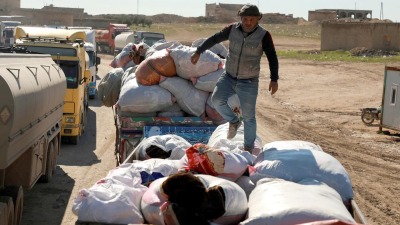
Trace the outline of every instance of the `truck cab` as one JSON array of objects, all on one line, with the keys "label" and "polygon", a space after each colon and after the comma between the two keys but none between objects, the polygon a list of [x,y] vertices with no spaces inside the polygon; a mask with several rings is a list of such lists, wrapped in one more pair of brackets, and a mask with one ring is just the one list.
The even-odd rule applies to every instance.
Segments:
[{"label": "truck cab", "polygon": [[14,41],[14,33],[15,27],[21,25],[21,22],[19,21],[1,21],[0,24],[0,45],[3,46],[8,47],[13,45]]},{"label": "truck cab", "polygon": [[149,46],[150,47],[155,43],[160,40],[161,40],[165,39],[165,35],[162,33],[153,32],[143,31],[136,31],[134,34],[134,43],[137,44],[141,43],[142,42]]},{"label": "truck cab", "polygon": [[122,24],[110,23],[107,28],[108,29],[102,29],[96,30],[96,44],[100,52],[105,53],[114,54],[115,48],[115,37],[120,34],[126,32],[132,32],[132,31],[128,26],[127,24]]},{"label": "truck cab", "polygon": [[89,57],[84,48],[86,37],[85,32],[72,30],[36,27],[16,27],[16,40],[15,47],[23,48],[33,53],[42,53],[51,55],[52,59],[60,66],[66,76],[67,84],[67,89],[64,101],[61,136],[69,139],[71,144],[78,144],[80,136],[83,134],[86,124],[88,104],[88,87],[91,75],[87,61],[89,61]]}]

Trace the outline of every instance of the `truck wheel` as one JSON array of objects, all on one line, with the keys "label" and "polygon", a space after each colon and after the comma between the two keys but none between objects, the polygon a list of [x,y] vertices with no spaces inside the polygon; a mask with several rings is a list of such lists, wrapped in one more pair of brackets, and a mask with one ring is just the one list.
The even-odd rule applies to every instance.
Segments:
[{"label": "truck wheel", "polygon": [[51,181],[54,171],[54,162],[55,150],[53,142],[50,142],[49,145],[47,152],[46,170],[45,171],[46,173],[41,177],[41,181],[45,183],[49,183]]},{"label": "truck wheel", "polygon": [[14,223],[15,225],[19,225],[21,220],[22,220],[23,205],[23,201],[24,195],[22,186],[6,186],[4,190],[2,191],[1,195],[7,196],[12,198],[14,205]]},{"label": "truck wheel", "polygon": [[79,135],[75,136],[71,136],[69,137],[70,139],[70,143],[74,145],[78,145],[79,141]]},{"label": "truck wheel", "polygon": [[0,204],[3,203],[5,210],[3,208],[4,216],[0,216],[5,218],[5,221],[2,223],[5,225],[15,225],[14,222],[14,206],[12,198],[8,196],[0,196]]}]

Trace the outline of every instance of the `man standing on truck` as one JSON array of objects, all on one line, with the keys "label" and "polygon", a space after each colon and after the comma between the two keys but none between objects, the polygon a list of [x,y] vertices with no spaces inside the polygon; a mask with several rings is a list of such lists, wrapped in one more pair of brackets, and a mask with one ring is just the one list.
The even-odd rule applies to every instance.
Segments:
[{"label": "man standing on truck", "polygon": [[256,112],[256,98],[257,100],[261,57],[264,52],[269,62],[270,76],[269,90],[272,96],[278,89],[278,81],[279,77],[278,72],[279,64],[272,38],[269,32],[260,26],[258,22],[263,17],[256,5],[246,4],[239,10],[240,22],[230,24],[219,32],[211,36],[198,47],[196,51],[191,57],[191,63],[196,64],[200,57],[200,54],[214,45],[223,41],[229,40],[229,50],[226,61],[226,70],[219,79],[212,95],[212,103],[224,119],[229,122],[229,130],[227,136],[228,140],[236,136],[237,130],[241,125],[242,121],[232,110],[227,103],[229,97],[235,94],[238,95],[243,115],[244,129],[244,150],[251,152],[253,151],[257,128],[255,112]]}]

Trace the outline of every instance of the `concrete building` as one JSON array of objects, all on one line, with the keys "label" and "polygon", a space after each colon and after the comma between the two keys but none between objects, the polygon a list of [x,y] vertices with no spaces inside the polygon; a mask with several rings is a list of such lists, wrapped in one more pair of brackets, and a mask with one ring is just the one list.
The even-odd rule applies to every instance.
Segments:
[{"label": "concrete building", "polygon": [[364,47],[368,49],[393,50],[400,51],[400,23],[371,23],[349,22],[344,23],[334,22],[323,22],[321,28],[321,51],[334,50],[350,50],[357,47]]},{"label": "concrete building", "polygon": [[372,10],[358,10],[338,9],[319,9],[317,10],[308,12],[308,21],[312,22],[313,21],[321,21],[332,20],[348,18],[355,19],[364,20],[368,20],[372,19]]}]

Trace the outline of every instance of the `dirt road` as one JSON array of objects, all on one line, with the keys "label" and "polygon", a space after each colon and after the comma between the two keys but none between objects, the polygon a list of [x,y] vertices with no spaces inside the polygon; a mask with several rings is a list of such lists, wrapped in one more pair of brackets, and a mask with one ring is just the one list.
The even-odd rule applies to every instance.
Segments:
[{"label": "dirt road", "polygon": [[[264,59],[257,110],[258,133],[265,143],[278,140],[305,140],[318,144],[342,163],[351,176],[356,200],[369,223],[375,225],[400,224],[400,135],[394,131],[389,135],[377,134],[378,126],[366,126],[361,122],[359,108],[380,106],[383,84],[383,64],[372,64],[304,61],[285,59],[280,59],[280,71],[279,90],[273,97],[268,94],[267,63]],[[89,127],[79,146],[63,145],[55,177],[51,184],[38,184],[31,190],[25,192],[25,204],[22,225],[60,224],[71,225],[77,220],[71,211],[73,201],[80,189],[90,187],[116,165],[113,154],[114,148],[114,130],[112,110],[101,105],[98,99],[90,101]],[[275,42],[277,48],[286,49],[319,49],[318,41],[276,37]],[[100,68],[100,76],[106,75],[111,56],[102,56],[102,64]]]}]

